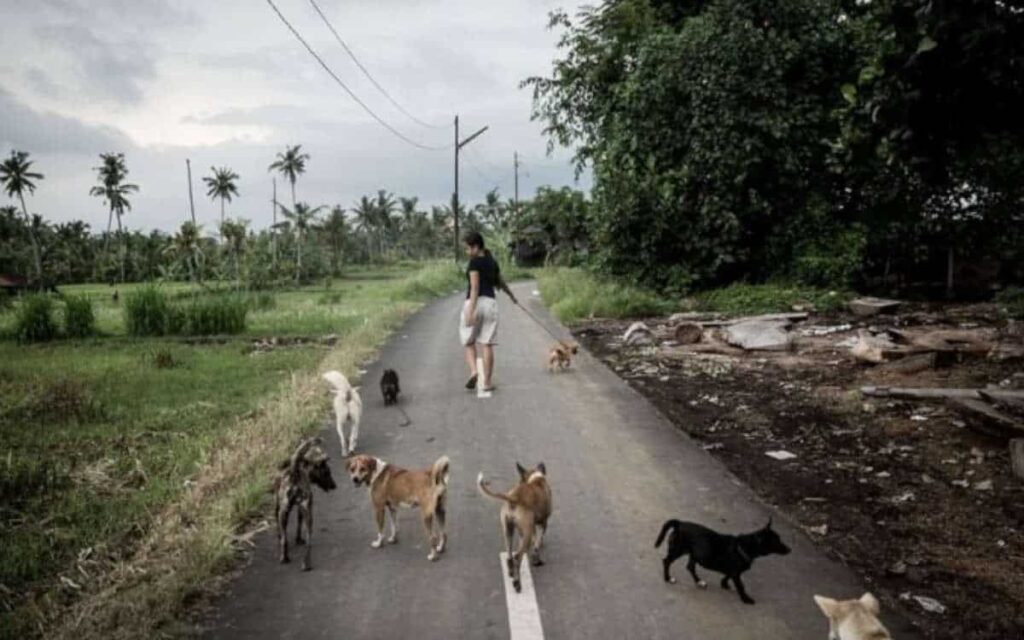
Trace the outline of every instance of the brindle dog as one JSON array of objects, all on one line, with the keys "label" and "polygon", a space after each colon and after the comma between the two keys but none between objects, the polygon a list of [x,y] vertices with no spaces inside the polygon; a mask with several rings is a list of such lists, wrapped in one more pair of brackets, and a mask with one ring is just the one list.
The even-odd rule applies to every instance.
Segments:
[{"label": "brindle dog", "polygon": [[319,437],[305,439],[297,448],[276,479],[274,488],[276,497],[276,517],[281,564],[289,562],[287,537],[287,527],[290,513],[293,507],[298,507],[297,528],[295,540],[296,545],[305,544],[306,548],[302,562],[302,571],[310,571],[311,545],[311,535],[313,524],[313,492],[312,488],[314,484],[326,492],[336,488],[328,463],[328,457],[321,447],[322,441]]}]

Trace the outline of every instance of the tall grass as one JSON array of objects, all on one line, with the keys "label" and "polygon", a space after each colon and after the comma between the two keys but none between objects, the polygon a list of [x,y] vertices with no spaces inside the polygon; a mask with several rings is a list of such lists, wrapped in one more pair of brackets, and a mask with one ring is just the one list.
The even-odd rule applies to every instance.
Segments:
[{"label": "tall grass", "polygon": [[65,308],[64,313],[65,333],[68,337],[79,338],[89,337],[96,333],[96,321],[91,300],[83,295],[78,296],[64,296],[64,302]]},{"label": "tall grass", "polygon": [[235,334],[243,332],[246,327],[246,320],[249,309],[249,303],[241,296],[231,295],[215,295],[217,296],[198,297],[192,302],[183,307],[184,319],[184,324],[179,332],[188,335],[212,335]]},{"label": "tall grass", "polygon": [[675,302],[650,291],[602,278],[579,268],[550,268],[539,271],[539,290],[544,301],[561,321],[570,323],[589,318],[627,318],[653,316],[670,313],[677,308]]},{"label": "tall grass", "polygon": [[57,336],[58,327],[54,317],[54,307],[52,299],[44,294],[32,294],[24,297],[17,308],[14,331],[16,339],[23,342],[39,342],[51,340]]},{"label": "tall grass", "polygon": [[436,262],[424,267],[413,276],[405,280],[392,294],[392,299],[396,301],[420,301],[450,293],[462,286],[464,276],[459,267],[451,262]]},{"label": "tall grass", "polygon": [[726,287],[701,293],[696,296],[699,307],[703,310],[740,315],[791,311],[794,305],[812,305],[818,311],[833,311],[844,307],[852,296],[848,291],[832,290],[800,285],[780,283],[754,284],[736,283]]},{"label": "tall grass", "polygon": [[126,297],[124,309],[126,329],[130,335],[143,337],[169,335],[215,335],[240,333],[245,331],[247,315],[252,305],[251,301],[240,295],[230,294],[191,295],[188,302],[169,302],[166,294],[154,285],[135,290]]},{"label": "tall grass", "polygon": [[151,336],[161,336],[168,332],[168,319],[170,306],[166,294],[155,285],[148,285],[136,289],[130,292],[125,296],[124,309],[124,318],[126,330],[129,335],[142,337]]}]

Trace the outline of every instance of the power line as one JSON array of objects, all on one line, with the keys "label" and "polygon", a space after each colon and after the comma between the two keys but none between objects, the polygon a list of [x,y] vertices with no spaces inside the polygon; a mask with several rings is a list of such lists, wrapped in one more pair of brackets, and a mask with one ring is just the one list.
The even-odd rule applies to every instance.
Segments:
[{"label": "power line", "polygon": [[368,107],[337,75],[324,61],[285,17],[272,0],[267,0],[267,2],[279,18],[338,85],[342,87],[347,94],[380,124],[398,138],[415,147],[425,150],[440,150],[449,149],[453,145],[437,146],[425,145],[410,139],[385,121]]},{"label": "power line", "polygon": [[435,129],[447,129],[453,125],[436,125],[425,122],[414,116],[399,104],[376,80],[358,59],[350,48],[341,37],[319,6],[315,0],[308,0],[324,23],[332,33],[338,42],[357,66],[382,95],[390,101],[392,105],[411,120],[424,127]]}]

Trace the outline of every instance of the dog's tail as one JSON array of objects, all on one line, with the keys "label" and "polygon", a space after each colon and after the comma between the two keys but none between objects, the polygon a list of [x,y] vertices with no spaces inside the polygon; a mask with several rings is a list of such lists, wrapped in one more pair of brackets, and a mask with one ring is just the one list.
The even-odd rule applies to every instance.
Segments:
[{"label": "dog's tail", "polygon": [[299,463],[303,458],[311,447],[323,443],[320,437],[312,437],[305,440],[298,446],[290,459],[288,467],[290,475],[293,477],[298,473],[298,467]]},{"label": "dog's tail", "polygon": [[670,530],[676,530],[683,524],[679,520],[671,519],[664,523],[655,543],[655,548],[659,547],[662,543]]},{"label": "dog's tail", "polygon": [[450,462],[447,456],[442,455],[433,465],[431,471],[431,480],[436,489],[438,494],[444,493],[447,488],[449,477]]},{"label": "dog's tail", "polygon": [[[336,393],[346,392],[344,393],[349,394],[352,388],[347,378],[340,372],[335,370],[331,370],[322,374],[322,378],[328,382],[334,389]],[[346,401],[348,401],[348,397],[346,397]]]},{"label": "dog's tail", "polygon": [[515,502],[507,496],[502,494],[496,493],[490,490],[482,472],[479,472],[477,479],[477,484],[480,491],[483,495],[511,504],[515,504]]}]

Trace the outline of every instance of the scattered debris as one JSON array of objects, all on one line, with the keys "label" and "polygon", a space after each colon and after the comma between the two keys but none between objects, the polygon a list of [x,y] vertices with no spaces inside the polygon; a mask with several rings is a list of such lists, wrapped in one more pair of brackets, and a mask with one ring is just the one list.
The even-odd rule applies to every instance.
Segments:
[{"label": "scattered debris", "polygon": [[917,602],[926,612],[941,614],[946,611],[946,607],[936,599],[927,596],[915,595],[909,592],[900,593],[900,599],[906,601],[912,600]]},{"label": "scattered debris", "polygon": [[779,461],[784,461],[793,459],[797,458],[797,455],[785,450],[776,450],[774,451],[766,451],[765,455]]},{"label": "scattered debris", "polygon": [[677,325],[674,330],[674,336],[677,343],[689,345],[701,342],[704,332],[703,328],[699,324],[688,322]]},{"label": "scattered debris", "polygon": [[723,334],[725,341],[732,345],[740,347],[746,350],[788,350],[792,342],[792,338],[786,330],[788,320],[749,320],[724,327]]},{"label": "scattered debris", "polygon": [[981,481],[974,484],[974,489],[980,491],[991,491],[993,488],[993,481],[990,479]]},{"label": "scattered debris", "polygon": [[798,333],[803,336],[824,336],[849,331],[852,329],[852,325],[848,323],[844,324],[830,326],[814,325],[800,329]]},{"label": "scattered debris", "polygon": [[819,536],[826,536],[828,532],[828,524],[823,524],[819,526],[813,526],[807,527],[807,531],[808,531]]},{"label": "scattered debris", "polygon": [[1019,479],[1024,480],[1024,438],[1015,438],[1010,440],[1009,445],[1009,449],[1011,461],[1011,467],[1014,474]]}]

